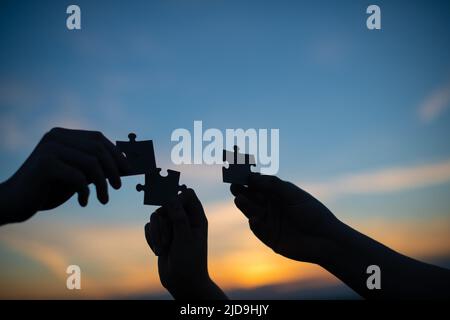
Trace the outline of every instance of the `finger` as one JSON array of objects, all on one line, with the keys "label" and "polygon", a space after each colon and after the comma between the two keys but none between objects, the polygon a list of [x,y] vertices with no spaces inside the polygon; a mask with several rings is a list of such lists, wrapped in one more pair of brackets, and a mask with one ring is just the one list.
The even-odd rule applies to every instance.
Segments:
[{"label": "finger", "polygon": [[264,215],[264,207],[262,207],[258,205],[244,196],[245,195],[239,195],[234,199],[235,204],[242,213],[249,219],[257,217],[263,217]]},{"label": "finger", "polygon": [[249,220],[249,226],[252,231],[258,239],[264,243],[267,247],[273,248],[273,243],[272,239],[270,225],[269,227],[259,219],[257,218],[253,218]]},{"label": "finger", "polygon": [[231,192],[234,196],[243,195],[248,199],[252,201],[261,205],[264,205],[267,201],[267,196],[265,196],[259,192],[254,190],[252,190],[245,186],[237,184],[231,184],[230,189]]},{"label": "finger", "polygon": [[88,153],[96,157],[101,165],[103,170],[111,185],[115,189],[119,189],[121,186],[121,180],[118,166],[111,154],[102,143],[93,142],[95,143],[86,143],[85,149]]},{"label": "finger", "polygon": [[93,182],[96,187],[97,197],[100,202],[104,204],[108,203],[108,188],[105,175],[101,166],[97,159],[76,149],[72,148],[59,144],[55,143],[51,143],[54,150],[56,154],[62,161],[71,166],[77,168],[83,172],[88,179],[88,180]]},{"label": "finger", "polygon": [[158,252],[155,248],[154,233],[151,229],[152,229],[152,225],[150,222],[146,224],[144,228],[145,236],[147,242],[149,246],[156,256],[158,256]]},{"label": "finger", "polygon": [[240,195],[241,194],[245,194],[248,190],[249,189],[245,186],[237,184],[231,184],[230,186],[230,190],[233,195],[236,196]]},{"label": "finger", "polygon": [[128,161],[121,151],[108,139],[102,134],[100,138],[101,141],[108,151],[116,163],[119,170],[122,174],[124,174],[128,173],[130,169],[130,165]]},{"label": "finger", "polygon": [[[111,173],[108,177],[111,177],[112,181],[110,181],[113,187],[121,187],[116,176],[112,170],[126,173],[129,169],[129,164],[125,157],[114,144],[105,137],[102,133],[98,131],[76,130],[60,128],[54,128],[46,134],[45,139],[58,142],[67,146],[75,148],[92,154],[97,156],[100,154],[104,159],[107,155],[114,160],[113,161],[114,165],[112,165],[115,169],[108,169],[107,173]],[[107,166],[111,168],[111,163]]]},{"label": "finger", "polygon": [[173,235],[173,232],[169,218],[168,219],[167,214],[163,214],[163,212],[160,212],[162,213],[158,216],[159,220],[159,223],[161,231],[160,233],[161,235],[161,255],[163,255],[169,251],[169,250]]},{"label": "finger", "polygon": [[183,241],[190,240],[191,236],[191,231],[188,218],[186,213],[177,197],[169,203],[166,207],[169,218],[172,224],[173,232],[173,239],[174,243],[178,243]]},{"label": "finger", "polygon": [[180,202],[181,202],[188,216],[189,221],[192,228],[207,226],[207,219],[202,205],[200,201],[195,193],[193,189],[188,188],[179,195]]},{"label": "finger", "polygon": [[69,190],[73,191],[78,193],[78,200],[79,204],[83,207],[87,206],[89,195],[89,190],[87,178],[85,176],[81,171],[66,164],[58,160],[57,160],[52,163],[52,168],[50,172],[50,178],[52,182],[63,186]]},{"label": "finger", "polygon": [[86,184],[86,186],[82,188],[82,189],[78,191],[78,201],[80,205],[80,206],[85,207],[87,206],[88,202],[89,195],[90,191],[89,192],[89,188]]},{"label": "finger", "polygon": [[151,217],[149,231],[153,240],[152,244],[152,248],[155,254],[155,255],[159,256],[161,252],[162,246],[162,242],[161,229],[160,222],[157,215],[157,212],[154,212]]},{"label": "finger", "polygon": [[169,252],[173,234],[171,224],[166,212],[164,212],[163,208],[159,208],[154,214],[154,218],[157,226],[158,226],[159,248],[159,256],[165,255]]},{"label": "finger", "polygon": [[249,180],[249,188],[254,190],[259,191],[265,194],[274,194],[279,196],[286,200],[291,202],[297,200],[301,194],[302,190],[293,184],[289,182],[284,181],[275,176],[265,175],[250,175]]}]

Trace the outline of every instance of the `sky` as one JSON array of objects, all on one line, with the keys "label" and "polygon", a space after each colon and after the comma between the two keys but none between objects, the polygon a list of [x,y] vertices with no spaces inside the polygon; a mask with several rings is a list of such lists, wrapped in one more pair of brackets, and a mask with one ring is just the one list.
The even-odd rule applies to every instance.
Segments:
[{"label": "sky", "polygon": [[[135,132],[139,139],[153,139],[158,166],[181,171],[181,182],[195,189],[205,208],[209,223],[209,264],[211,276],[233,297],[294,298],[356,297],[354,293],[318,266],[291,261],[275,254],[252,235],[245,219],[235,207],[227,185],[222,183],[220,166],[192,165],[177,166],[170,161],[171,133],[178,128],[193,130],[194,120],[202,120],[204,128],[280,129],[280,177],[295,183],[320,199],[343,221],[400,252],[422,260],[450,267],[450,103],[450,3],[446,1],[278,1],[234,1],[230,0],[146,1],[2,1],[0,8],[0,182],[8,179],[23,162],[46,131],[56,126],[101,131],[112,141],[125,140],[129,132]],[[155,207],[143,206],[143,195],[134,189],[143,177],[125,178],[121,190],[110,190],[110,202],[105,207],[92,199],[87,208],[79,208],[75,198],[49,213],[40,213],[24,224],[4,226],[0,231],[0,298],[96,298],[123,297],[168,298],[158,279],[156,260],[146,244],[143,229]],[[65,288],[66,266],[78,264],[82,271],[82,290],[70,291]],[[81,9],[81,30],[66,29],[66,7],[76,3]],[[381,30],[368,30],[366,9],[371,3],[381,7]]]}]

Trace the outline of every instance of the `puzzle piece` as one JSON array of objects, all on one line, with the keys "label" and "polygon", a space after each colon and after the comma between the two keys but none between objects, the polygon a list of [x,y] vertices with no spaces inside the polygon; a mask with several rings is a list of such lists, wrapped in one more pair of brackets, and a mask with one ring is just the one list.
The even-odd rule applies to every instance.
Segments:
[{"label": "puzzle piece", "polygon": [[248,185],[248,179],[251,173],[251,166],[255,166],[255,157],[252,155],[239,153],[239,148],[236,146],[234,146],[234,152],[223,150],[223,161],[228,162],[229,166],[228,168],[222,167],[223,182],[230,183],[234,183],[244,185]]},{"label": "puzzle piece", "polygon": [[156,162],[154,152],[153,144],[152,140],[140,141],[136,141],[136,136],[133,132],[128,135],[129,141],[116,141],[116,144],[120,151],[124,153],[128,160],[130,164],[131,170],[123,176],[144,174],[148,172],[156,171]]},{"label": "puzzle piece", "polygon": [[144,204],[151,205],[164,205],[181,191],[186,189],[185,185],[179,186],[180,172],[168,170],[168,175],[164,177],[160,175],[161,169],[156,167],[156,163],[155,158],[153,144],[152,140],[142,141],[136,141],[136,136],[133,132],[128,135],[129,141],[116,141],[116,144],[120,151],[125,154],[131,166],[131,170],[125,175],[136,175],[145,174],[145,185],[138,184],[136,187],[137,191],[144,191]]},{"label": "puzzle piece", "polygon": [[163,205],[165,204],[178,194],[178,192],[186,189],[186,186],[184,185],[179,186],[180,172],[172,170],[167,170],[167,176],[161,176],[160,173],[161,169],[157,168],[156,170],[149,172],[145,174],[145,185],[139,184],[135,187],[137,191],[144,191],[144,204],[149,205]]}]

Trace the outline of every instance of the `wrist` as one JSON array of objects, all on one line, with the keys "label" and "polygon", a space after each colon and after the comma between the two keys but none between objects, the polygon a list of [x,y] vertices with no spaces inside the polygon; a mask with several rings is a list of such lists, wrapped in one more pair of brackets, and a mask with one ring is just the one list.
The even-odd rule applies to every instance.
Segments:
[{"label": "wrist", "polygon": [[318,264],[324,268],[328,270],[330,266],[335,265],[346,253],[349,249],[349,242],[348,240],[352,229],[342,222],[338,220],[336,224],[334,224],[333,230],[331,230],[326,240],[324,240],[322,247],[320,260]]},{"label": "wrist", "polygon": [[227,299],[226,295],[222,291],[209,276],[198,278],[190,283],[186,283],[182,286],[178,286],[169,290],[174,299],[179,300],[220,300]]},{"label": "wrist", "polygon": [[227,297],[217,284],[208,276],[208,280],[207,278],[204,283],[200,286],[201,290],[201,294],[196,298],[203,300],[223,300],[227,299]]},{"label": "wrist", "polygon": [[4,224],[22,222],[26,220],[36,212],[30,212],[31,210],[24,199],[25,197],[22,192],[20,192],[16,182],[15,175],[6,181],[0,184],[0,209],[1,215],[0,220],[0,224]]}]

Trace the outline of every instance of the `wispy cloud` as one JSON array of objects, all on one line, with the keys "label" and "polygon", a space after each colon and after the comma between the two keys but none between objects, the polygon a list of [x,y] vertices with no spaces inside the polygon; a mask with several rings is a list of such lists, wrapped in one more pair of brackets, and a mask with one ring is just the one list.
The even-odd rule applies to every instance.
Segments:
[{"label": "wispy cloud", "polygon": [[[94,298],[159,293],[163,291],[158,279],[156,259],[146,244],[141,225],[127,225],[73,224],[69,227],[62,224],[49,223],[48,219],[36,219],[22,225],[6,226],[0,235],[0,245],[8,247],[13,253],[28,257],[49,270],[49,276],[33,269],[21,268],[13,273],[0,267],[0,298],[12,297],[43,298],[55,297],[74,298]],[[297,281],[311,281],[319,287],[340,283],[335,277],[315,265],[293,261],[275,254],[254,236],[248,226],[247,220],[236,208],[231,201],[223,202],[205,204],[209,222],[209,259],[210,273],[217,283],[227,291],[239,288],[251,288],[280,283],[293,283]],[[415,218],[375,218],[367,219],[361,217],[350,221],[353,226],[367,234],[401,252],[419,258],[423,258],[448,254],[450,250],[450,234],[448,218],[433,219]],[[65,269],[69,263],[80,265],[82,272],[82,292],[76,293],[65,289]],[[26,280],[40,277],[40,287]]]},{"label": "wispy cloud", "polygon": [[33,242],[29,241],[30,239],[19,237],[13,236],[8,237],[3,237],[1,240],[3,241],[10,247],[35,261],[40,263],[46,267],[51,272],[58,277],[64,277],[65,272],[66,268],[70,265],[67,260],[67,258],[57,247],[50,245],[37,242]]},{"label": "wispy cloud", "polygon": [[[12,287],[6,288],[4,283],[11,283],[11,279],[7,279],[0,275],[0,282],[2,288],[0,292],[0,298],[19,297],[49,298],[54,297],[76,298],[83,297],[99,298],[114,295],[118,295],[128,292],[141,293],[162,291],[154,264],[150,264],[154,259],[145,241],[142,226],[131,226],[127,225],[117,226],[103,226],[77,225],[72,228],[59,224],[46,223],[42,221],[30,221],[29,225],[11,226],[5,228],[0,236],[0,244],[7,247],[18,255],[26,257],[39,264],[50,272],[46,275],[32,269],[27,270],[29,276],[38,277],[44,282],[44,287],[37,287],[30,283],[23,283],[28,278],[14,271],[8,272],[18,275]],[[66,276],[66,268],[72,264],[80,265],[82,275],[82,289],[79,293],[65,289]]]},{"label": "wispy cloud", "polygon": [[425,99],[420,105],[418,110],[420,119],[425,123],[430,123],[443,113],[447,109],[450,107],[450,82],[445,85],[437,89],[433,92],[427,97]]},{"label": "wispy cloud", "polygon": [[[56,106],[45,110],[39,110],[39,106],[43,104],[43,97],[34,93],[36,89],[32,86],[21,85],[17,84],[13,86],[5,86],[0,80],[0,107],[5,106],[5,111],[0,116],[0,149],[15,152],[23,150],[25,148],[32,148],[39,140],[42,135],[53,127],[57,126],[75,129],[91,129],[95,128],[87,118],[82,115],[82,102],[79,96],[75,93],[66,90],[56,94],[50,100],[47,96],[49,106]],[[2,96],[3,91],[8,93]]]},{"label": "wispy cloud", "polygon": [[72,109],[67,108],[63,108],[55,112],[39,117],[33,121],[26,119],[19,119],[18,117],[11,115],[7,115],[1,118],[0,119],[0,148],[14,152],[21,151],[25,148],[30,149],[37,143],[42,135],[53,127],[61,127],[73,129],[90,129],[94,128],[88,121]]},{"label": "wispy cloud", "polygon": [[441,162],[429,164],[413,166],[388,168],[372,171],[356,173],[341,176],[325,182],[307,184],[301,184],[306,190],[322,199],[325,198],[335,198],[343,195],[358,194],[375,194],[392,192],[435,185],[443,183],[450,182],[450,159]]}]

